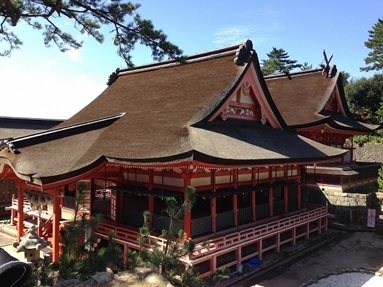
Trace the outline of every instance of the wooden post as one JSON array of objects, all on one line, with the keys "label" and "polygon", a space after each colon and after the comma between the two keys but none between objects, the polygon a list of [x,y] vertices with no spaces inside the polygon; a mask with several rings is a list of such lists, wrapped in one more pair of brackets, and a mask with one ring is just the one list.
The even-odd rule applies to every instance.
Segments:
[{"label": "wooden post", "polygon": [[234,216],[234,226],[237,226],[238,228],[238,196],[237,194],[233,194],[232,199],[233,210]]},{"label": "wooden post", "polygon": [[296,228],[298,227],[294,227],[292,231],[292,245],[295,246],[296,244]]},{"label": "wooden post", "polygon": [[213,256],[210,260],[211,271],[215,271],[217,268],[217,257],[215,256]]},{"label": "wooden post", "polygon": [[[154,196],[150,194],[149,196],[148,203],[148,209],[151,215],[151,216],[149,224],[149,228],[151,229],[153,228],[154,216],[155,198]],[[149,186],[148,188],[150,193],[152,190],[152,189],[154,182],[154,169],[150,169],[149,172]]]},{"label": "wooden post", "polygon": [[321,234],[322,228],[321,223],[322,225],[322,218],[319,218],[317,221],[317,226],[318,230],[317,233],[320,234]]},{"label": "wooden post", "polygon": [[217,216],[216,203],[216,199],[214,196],[210,201],[211,205],[211,209],[212,231],[214,233],[216,233],[217,229]]},{"label": "wooden post", "polygon": [[251,193],[252,210],[252,220],[255,221],[256,221],[256,211],[257,213],[256,206],[256,190],[253,190]]},{"label": "wooden post", "polygon": [[281,235],[279,231],[276,235],[276,239],[275,237],[276,243],[276,252],[279,253],[280,251],[280,243],[281,239],[280,235]]},{"label": "wooden post", "polygon": [[328,230],[328,217],[327,216],[323,218],[324,222],[323,224],[324,226],[324,231],[327,232]]},{"label": "wooden post", "polygon": [[263,239],[260,239],[258,243],[258,247],[257,245],[258,249],[257,247],[258,257],[261,261],[262,259],[263,243]]},{"label": "wooden post", "polygon": [[148,210],[150,213],[152,218],[151,219],[149,225],[150,229],[154,228],[153,227],[153,221],[154,211],[155,201],[155,197],[153,195],[149,195],[148,206]]},{"label": "wooden post", "polygon": [[301,186],[302,185],[298,184],[297,189],[298,189],[297,192],[297,200],[298,202],[297,201],[298,209],[302,208],[301,207],[302,203],[302,201]]},{"label": "wooden post", "polygon": [[273,188],[270,188],[268,192],[269,200],[269,216],[272,217],[274,216],[274,212],[273,203],[274,203],[273,198]]},{"label": "wooden post", "polygon": [[53,232],[52,245],[53,249],[52,254],[52,262],[57,262],[59,261],[60,249],[60,231],[61,209],[61,201],[60,192],[59,188],[54,190],[53,203]]},{"label": "wooden post", "polygon": [[[233,194],[232,198],[232,202],[234,221],[234,226],[237,226],[238,228],[238,196],[237,194]],[[238,169],[233,169],[233,176],[234,190],[237,190],[238,184]]]},{"label": "wooden post", "polygon": [[[184,214],[184,227],[183,225],[184,233],[184,239],[187,240],[190,238],[191,238],[191,211],[192,210],[188,211]],[[184,171],[184,189],[185,189],[189,186],[191,186],[191,184],[192,170],[188,169],[185,173]],[[184,193],[184,200],[188,199],[187,198],[185,190]]]},{"label": "wooden post", "polygon": [[310,236],[310,223],[306,223],[305,225],[306,233],[305,239],[308,240],[309,240]]},{"label": "wooden post", "polygon": [[21,238],[24,234],[24,222],[25,218],[24,213],[24,196],[22,188],[22,183],[20,182],[18,182],[18,206],[17,219],[18,217],[17,226],[17,241],[20,242]]},{"label": "wooden post", "polygon": [[288,186],[284,186],[283,188],[284,198],[284,212],[288,212],[289,211],[288,208]]}]

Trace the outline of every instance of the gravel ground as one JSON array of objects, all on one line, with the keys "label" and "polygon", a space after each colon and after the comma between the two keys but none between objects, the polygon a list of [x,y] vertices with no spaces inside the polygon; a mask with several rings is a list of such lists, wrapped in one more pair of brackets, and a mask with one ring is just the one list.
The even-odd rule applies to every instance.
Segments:
[{"label": "gravel ground", "polygon": [[[282,264],[260,276],[255,275],[244,279],[234,285],[237,287],[248,287],[252,286],[263,287],[325,287],[329,286],[334,287],[383,287],[383,237],[374,232],[351,232],[341,239],[327,243],[319,248],[315,248],[303,257],[297,259],[286,264]],[[380,276],[374,276],[375,272]]]},{"label": "gravel ground", "polygon": [[383,277],[365,273],[353,272],[345,273],[337,275],[331,275],[325,278],[320,279],[318,282],[307,286],[312,287],[368,287],[383,287]]},{"label": "gravel ground", "polygon": [[[268,272],[262,276],[252,276],[234,284],[234,286],[239,287],[329,287],[383,287],[383,236],[380,236],[374,232],[350,232],[347,236],[340,240],[331,242],[319,248],[315,248],[308,254],[286,264],[282,264]],[[0,247],[9,250],[15,249],[12,246],[14,239],[6,235],[0,233]],[[13,253],[13,256],[21,255]]]}]

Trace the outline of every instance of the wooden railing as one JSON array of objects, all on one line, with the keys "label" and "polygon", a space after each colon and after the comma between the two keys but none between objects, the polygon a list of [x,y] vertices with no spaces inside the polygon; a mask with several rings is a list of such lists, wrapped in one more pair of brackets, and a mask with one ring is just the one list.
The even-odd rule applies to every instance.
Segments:
[{"label": "wooden railing", "polygon": [[[241,243],[245,243],[252,240],[266,238],[294,227],[300,226],[318,219],[326,217],[328,213],[327,206],[323,206],[278,220],[229,234],[201,242],[196,241],[196,245],[191,259],[195,259],[206,254],[220,251],[237,245]],[[111,222],[102,222],[95,233],[106,238],[110,231],[114,232],[114,239],[124,244],[127,244],[136,248],[139,248],[138,237],[139,239],[139,232],[123,227],[117,226]],[[150,236],[156,240],[157,247],[161,248],[165,248],[166,240],[155,236]]]},{"label": "wooden railing", "polygon": [[316,209],[304,212],[299,214],[261,225],[241,231],[229,234],[225,236],[215,238],[208,241],[196,244],[192,257],[194,258],[231,247],[240,243],[244,243],[251,240],[266,238],[272,235],[287,229],[307,223],[320,218],[326,217],[328,213],[327,206],[325,206]]},{"label": "wooden railing", "polygon": [[100,223],[95,233],[100,236],[106,238],[107,238],[109,232],[113,232],[115,241],[122,241],[122,243],[129,243],[133,246],[139,248],[138,237],[139,239],[139,232],[134,230],[129,229],[124,227],[117,226],[113,223],[104,221],[105,222]]},{"label": "wooden railing", "polygon": [[51,215],[51,216],[44,224],[41,228],[42,235],[45,239],[46,240],[50,237],[52,236],[53,224],[53,215]]},{"label": "wooden railing", "polygon": [[[8,210],[13,210],[11,209],[18,211],[18,198],[13,198],[11,205],[12,206],[5,208]],[[30,211],[32,210],[30,204],[27,200],[24,200],[23,203],[23,209],[24,213],[32,212]]]}]

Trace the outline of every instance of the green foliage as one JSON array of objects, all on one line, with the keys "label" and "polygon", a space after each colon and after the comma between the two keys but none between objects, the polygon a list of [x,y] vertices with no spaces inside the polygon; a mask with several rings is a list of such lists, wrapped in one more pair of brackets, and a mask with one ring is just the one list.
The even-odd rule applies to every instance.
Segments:
[{"label": "green foliage", "polygon": [[377,180],[378,186],[378,192],[383,192],[383,165],[379,168],[378,172],[378,176]]},{"label": "green foliage", "polygon": [[78,195],[76,199],[75,215],[73,221],[66,225],[66,227],[60,230],[63,247],[59,262],[54,265],[55,270],[59,270],[58,280],[64,280],[76,278],[81,280],[85,280],[95,273],[105,271],[107,267],[120,271],[123,267],[122,249],[113,241],[114,233],[108,233],[108,246],[100,248],[96,250],[94,248],[95,240],[94,231],[102,220],[102,215],[97,215],[88,219],[85,215],[78,216],[79,207],[83,202],[83,191],[89,187],[86,183],[82,182],[77,184]]},{"label": "green foliage", "polygon": [[205,278],[205,283],[206,281],[207,286],[216,286],[221,282],[226,280],[229,279],[230,270],[228,267],[224,266],[211,273],[210,275]]},{"label": "green foliage", "polygon": [[383,75],[375,75],[368,79],[364,78],[354,81],[348,84],[345,88],[345,93],[348,106],[355,119],[374,124],[379,124],[383,123]]},{"label": "green foliage", "polygon": [[56,45],[63,52],[71,48],[78,49],[83,45],[74,36],[66,31],[70,22],[82,34],[90,35],[99,43],[104,42],[104,36],[101,30],[103,26],[108,26],[114,35],[114,44],[117,48],[117,54],[123,58],[129,67],[133,67],[131,53],[137,43],[151,48],[153,60],[160,60],[167,56],[171,58],[177,58],[181,56],[182,52],[179,48],[167,40],[167,36],[160,30],[155,29],[151,21],[142,18],[136,11],[141,5],[121,0],[105,1],[93,0],[85,1],[71,0],[51,1],[53,0],[42,1],[36,0],[24,1],[2,0],[0,4],[0,41],[8,47],[0,52],[0,56],[8,56],[14,50],[21,46],[22,42],[13,31],[19,22],[24,22],[34,29],[42,31],[45,45],[48,47],[52,44]]},{"label": "green foliage", "polygon": [[55,283],[55,279],[52,275],[53,270],[50,258],[49,257],[45,257],[42,262],[35,264],[34,268],[35,268],[31,275],[28,279],[22,286],[23,287],[47,286],[53,286]]},{"label": "green foliage", "polygon": [[[381,136],[377,135],[356,135],[358,136],[354,136],[352,139],[354,143],[360,146],[362,146],[366,143],[383,143],[383,139]],[[347,143],[351,143],[351,139],[347,139],[346,142]]]},{"label": "green foliage", "polygon": [[378,71],[383,70],[383,20],[378,18],[378,21],[373,25],[372,30],[368,30],[369,37],[365,44],[367,48],[373,50],[368,53],[368,55],[365,59],[366,67],[361,68],[362,71]]},{"label": "green foliage", "polygon": [[166,198],[166,207],[164,212],[168,214],[170,221],[168,229],[162,231],[160,237],[151,236],[150,224],[151,216],[149,211],[143,212],[144,220],[143,226],[139,229],[140,233],[139,241],[140,243],[140,251],[128,251],[128,257],[127,268],[132,270],[136,267],[146,267],[156,271],[163,275],[175,286],[187,286],[196,287],[203,286],[203,281],[198,278],[198,275],[192,267],[186,268],[179,259],[193,252],[195,244],[191,239],[185,241],[183,229],[176,231],[176,223],[183,219],[184,214],[192,209],[195,199],[195,189],[189,186],[185,190],[186,199],[182,204],[173,197]]},{"label": "green foliage", "polygon": [[295,68],[303,68],[304,69],[308,67],[308,63],[304,63],[307,64],[304,66],[300,64],[299,63],[298,65],[296,60],[291,60],[288,54],[285,50],[273,47],[271,52],[267,54],[268,58],[267,60],[262,60],[261,67],[264,76],[271,75],[277,73],[287,73]]},{"label": "green foliage", "polygon": [[301,68],[299,69],[303,71],[307,70],[311,70],[312,68],[312,64],[307,64],[309,63],[305,62],[298,68]]},{"label": "green foliage", "polygon": [[371,192],[373,193],[368,194],[366,198],[366,204],[368,208],[372,208],[380,210],[380,206],[382,205],[382,200],[378,198],[376,192]]},{"label": "green foliage", "polygon": [[350,73],[344,71],[340,71],[341,76],[342,74],[342,79],[343,87],[346,87],[349,83],[350,85]]},{"label": "green foliage", "polygon": [[113,233],[109,234],[108,247],[102,247],[96,250],[93,249],[95,238],[93,235],[93,231],[101,221],[101,216],[96,216],[95,218],[87,219],[83,217],[79,220],[75,220],[68,225],[65,229],[61,230],[61,235],[63,246],[63,252],[56,267],[59,271],[59,280],[63,280],[75,278],[82,280],[85,280],[95,273],[105,271],[107,267],[108,267],[114,270],[123,270],[123,258],[121,258],[122,250],[113,240]]},{"label": "green foliage", "polygon": [[77,181],[76,187],[77,185],[77,189],[81,194],[84,190],[89,189],[89,185],[88,183],[83,181],[79,181],[78,183]]}]

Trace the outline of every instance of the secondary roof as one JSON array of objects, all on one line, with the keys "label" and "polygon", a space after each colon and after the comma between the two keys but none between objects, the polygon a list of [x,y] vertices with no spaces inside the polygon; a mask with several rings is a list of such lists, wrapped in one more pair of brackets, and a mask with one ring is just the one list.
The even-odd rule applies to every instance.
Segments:
[{"label": "secondary roof", "polygon": [[267,87],[284,120],[290,128],[297,129],[307,127],[313,127],[326,124],[340,131],[351,131],[355,133],[369,133],[380,127],[377,125],[373,125],[360,122],[353,120],[351,114],[348,109],[344,93],[342,77],[340,73],[334,74],[330,77],[320,69],[316,69],[302,72],[265,77]]},{"label": "secondary roof", "polygon": [[209,122],[208,120],[223,104],[231,100],[242,79],[251,71],[257,71],[254,82],[259,84],[257,97],[261,97],[265,102],[261,107],[269,109],[267,115],[273,114],[275,119],[280,122],[280,128],[285,125],[268,92],[262,76],[259,72],[259,65],[255,50],[246,49],[245,61],[239,61],[238,56],[243,49],[242,45],[212,51],[189,57],[185,63],[170,61],[139,67],[134,70],[119,70],[111,77],[110,86],[97,98],[75,115],[55,128],[45,132],[0,143],[0,163],[8,164],[21,177],[37,184],[47,184],[83,174],[106,162],[151,167],[169,165],[182,165],[193,162],[208,166],[218,166],[264,165],[283,163],[302,163],[316,161],[325,161],[342,155],[345,151],[320,144],[291,132],[287,132],[260,122],[230,119],[225,121],[219,118]]}]

